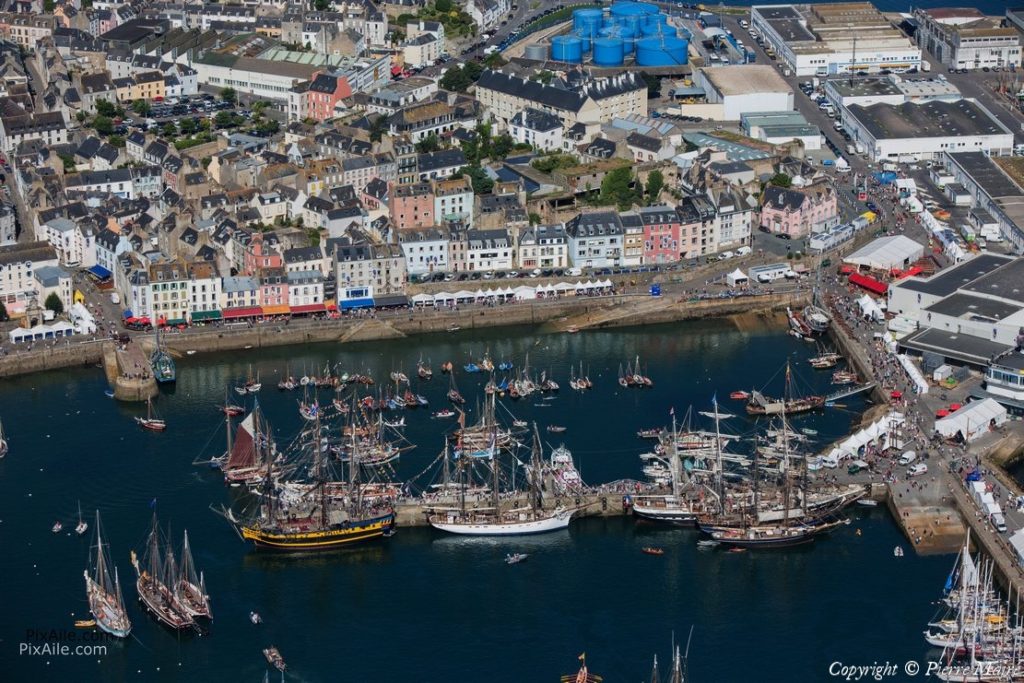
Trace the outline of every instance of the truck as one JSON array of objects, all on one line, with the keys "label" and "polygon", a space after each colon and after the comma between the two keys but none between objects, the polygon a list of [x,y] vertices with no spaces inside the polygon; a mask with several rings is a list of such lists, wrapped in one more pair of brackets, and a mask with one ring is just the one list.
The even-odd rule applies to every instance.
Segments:
[{"label": "truck", "polygon": [[931,72],[931,67],[930,62],[922,58],[920,70],[923,72]]},{"label": "truck", "polygon": [[865,154],[866,150],[865,146],[860,142],[855,142],[855,147],[856,153],[861,155]]},{"label": "truck", "polygon": [[848,154],[855,154],[857,153],[857,149],[854,143],[850,142],[846,147],[846,150]]},{"label": "truck", "polygon": [[111,303],[112,303],[116,305],[120,304],[120,298],[119,293],[115,292],[111,292],[110,297]]},{"label": "truck", "polygon": [[781,278],[787,277],[787,273],[792,272],[790,266],[786,263],[777,263],[758,266],[749,269],[749,274],[750,278],[764,284],[772,282]]}]

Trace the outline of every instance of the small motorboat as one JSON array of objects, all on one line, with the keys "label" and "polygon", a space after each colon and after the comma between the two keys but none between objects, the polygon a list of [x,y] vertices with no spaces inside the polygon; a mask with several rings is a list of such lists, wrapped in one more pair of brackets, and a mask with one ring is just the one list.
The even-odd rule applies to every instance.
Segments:
[{"label": "small motorboat", "polygon": [[461,327],[453,324],[448,326],[447,329],[448,332],[456,332],[462,329],[461,328]]},{"label": "small motorboat", "polygon": [[112,399],[115,397],[115,392],[109,389],[104,391],[105,396]]},{"label": "small motorboat", "polygon": [[455,411],[448,409],[443,409],[433,413],[432,417],[434,418],[441,419],[453,417],[455,415]]},{"label": "small motorboat", "polygon": [[575,334],[579,332],[579,327],[572,325],[567,328],[566,332],[570,334]]},{"label": "small motorboat", "polygon": [[664,548],[658,547],[649,546],[642,548],[642,552],[646,554],[655,555],[659,556],[664,554],[665,552]]},{"label": "small motorboat", "polygon": [[802,434],[809,436],[817,436],[819,431],[809,428],[801,428],[800,430]]},{"label": "small motorboat", "polygon": [[505,563],[510,565],[520,563],[526,560],[530,556],[527,554],[515,553],[513,554],[507,554],[505,558]]},{"label": "small motorboat", "polygon": [[406,425],[404,416],[396,421],[384,421],[384,426],[392,428],[404,428]]},{"label": "small motorboat", "polygon": [[528,422],[524,420],[514,420],[513,423],[513,427],[518,428],[524,428],[528,427]]},{"label": "small motorboat", "polygon": [[730,399],[737,400],[748,400],[750,397],[750,393],[742,390],[730,392]]},{"label": "small motorboat", "polygon": [[263,620],[261,616],[255,611],[251,611],[249,617],[251,622],[255,625],[261,624]]},{"label": "small motorboat", "polygon": [[52,533],[56,534],[60,532],[63,528],[62,522],[58,521],[56,522],[55,522],[51,529]]},{"label": "small motorboat", "polygon": [[242,415],[245,413],[245,409],[241,406],[234,404],[225,404],[219,406],[219,409],[225,414],[229,416],[234,417]]},{"label": "small motorboat", "polygon": [[548,425],[546,430],[550,433],[562,433],[566,431],[566,427],[562,426],[554,425]]},{"label": "small motorboat", "polygon": [[699,549],[709,549],[714,548],[720,545],[719,541],[708,539],[699,540],[697,544]]},{"label": "small motorboat", "polygon": [[878,501],[868,498],[861,498],[856,501],[859,506],[866,507],[878,507]]},{"label": "small motorboat", "polygon": [[396,533],[396,529],[395,529],[394,525],[390,525],[382,534],[382,538],[389,538],[393,537]]},{"label": "small motorboat", "polygon": [[733,553],[741,553],[746,552],[746,548],[735,547],[734,548],[730,548],[728,552]]},{"label": "small motorboat", "polygon": [[894,556],[897,557],[903,557],[904,555],[904,551],[901,546],[896,546],[894,549]]},{"label": "small motorboat", "polygon": [[287,667],[280,653],[276,647],[271,646],[262,650],[267,662],[275,666],[279,671],[284,672]]},{"label": "small motorboat", "polygon": [[96,626],[96,619],[90,620],[76,620],[74,623],[75,628],[92,628]]},{"label": "small motorboat", "polygon": [[190,355],[189,356],[196,354],[197,351],[195,349],[191,349],[186,351],[186,355]]}]

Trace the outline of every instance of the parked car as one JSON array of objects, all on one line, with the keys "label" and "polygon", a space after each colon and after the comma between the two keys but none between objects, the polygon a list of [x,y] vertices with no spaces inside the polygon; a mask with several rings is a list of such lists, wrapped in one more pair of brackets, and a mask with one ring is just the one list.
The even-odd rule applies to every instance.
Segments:
[{"label": "parked car", "polygon": [[910,477],[922,476],[928,472],[928,468],[927,464],[923,463],[917,463],[908,468],[906,472],[907,476]]}]

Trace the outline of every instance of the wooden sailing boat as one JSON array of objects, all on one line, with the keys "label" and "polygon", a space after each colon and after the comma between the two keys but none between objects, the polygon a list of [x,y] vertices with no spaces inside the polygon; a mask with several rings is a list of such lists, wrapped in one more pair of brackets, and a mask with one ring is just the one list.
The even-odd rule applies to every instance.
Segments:
[{"label": "wooden sailing boat", "polygon": [[147,416],[144,418],[136,416],[135,420],[142,428],[154,431],[164,431],[166,428],[166,422],[162,419],[154,415],[152,403],[152,398],[147,398]]},{"label": "wooden sailing boat", "polygon": [[603,679],[601,676],[590,673],[586,664],[586,654],[582,653],[578,658],[581,663],[581,669],[575,674],[563,675],[560,679],[561,683],[600,683]]},{"label": "wooden sailing boat", "polygon": [[180,573],[176,580],[176,587],[182,605],[187,613],[193,617],[200,617],[212,619],[209,596],[206,590],[204,577],[202,572],[197,573],[190,547],[187,529],[184,535]]},{"label": "wooden sailing boat", "polygon": [[98,627],[104,632],[116,637],[123,638],[127,637],[131,630],[131,624],[126,612],[116,567],[114,567],[112,578],[108,568],[109,560],[102,541],[99,511],[97,511],[95,525],[95,557],[91,557],[91,571],[87,568],[84,573],[89,608]]},{"label": "wooden sailing boat", "polygon": [[[495,433],[492,433],[492,444],[487,454],[479,456],[463,453],[459,458],[460,482],[460,508],[443,510],[431,515],[428,520],[434,528],[458,535],[477,536],[507,536],[543,533],[567,528],[575,511],[557,507],[551,511],[544,511],[539,476],[530,476],[529,481],[529,507],[501,511],[501,504],[499,475],[501,450],[494,445]],[[492,478],[491,486],[492,508],[467,510],[465,504],[465,490],[468,484],[465,480],[471,461],[487,458],[489,453]],[[531,472],[540,472],[541,444],[538,430],[534,424],[534,437],[531,458]]]},{"label": "wooden sailing boat", "polygon": [[239,416],[245,413],[244,407],[234,404],[229,401],[229,396],[227,387],[225,387],[225,394],[224,403],[219,406],[219,408],[222,412],[231,417]]},{"label": "wooden sailing boat", "polygon": [[80,502],[79,500],[78,507],[78,523],[75,528],[76,535],[82,535],[87,531],[88,527],[88,523],[84,522],[82,515]]},{"label": "wooden sailing boat", "polygon": [[422,380],[429,380],[432,378],[433,374],[432,368],[430,367],[429,362],[425,364],[421,356],[417,364],[417,375]]},{"label": "wooden sailing boat", "polygon": [[447,394],[447,398],[453,403],[460,405],[465,404],[466,401],[458,390],[456,385],[454,373],[450,373],[450,388]]},{"label": "wooden sailing boat", "polygon": [[[240,522],[231,513],[227,515],[245,540],[251,540],[257,548],[291,552],[330,550],[384,536],[394,528],[395,514],[390,505],[368,506],[359,483],[360,460],[358,450],[352,450],[348,460],[348,482],[337,482],[330,479],[330,464],[322,439],[321,419],[319,413],[310,431],[312,437],[303,451],[307,458],[303,481],[285,482],[271,471],[272,463],[268,460],[255,515]],[[286,498],[282,492],[289,484],[297,496]],[[333,488],[328,495],[328,486]]]},{"label": "wooden sailing boat", "polygon": [[157,518],[154,511],[152,526],[147,542],[147,547],[144,557],[145,567],[140,564],[134,550],[131,555],[133,566],[136,570],[138,576],[136,585],[140,602],[160,623],[174,630],[180,630],[193,626],[194,620],[182,602],[178,585],[178,571],[173,551],[169,546],[162,548]]}]

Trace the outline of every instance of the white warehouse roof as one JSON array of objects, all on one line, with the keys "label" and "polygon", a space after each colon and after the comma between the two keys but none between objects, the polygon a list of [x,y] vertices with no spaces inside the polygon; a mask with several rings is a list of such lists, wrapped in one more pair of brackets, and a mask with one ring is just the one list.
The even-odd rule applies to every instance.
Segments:
[{"label": "white warehouse roof", "polygon": [[855,252],[844,258],[844,262],[877,270],[889,270],[895,268],[901,269],[906,265],[921,258],[924,253],[924,246],[912,239],[902,235],[883,237],[874,240]]}]

